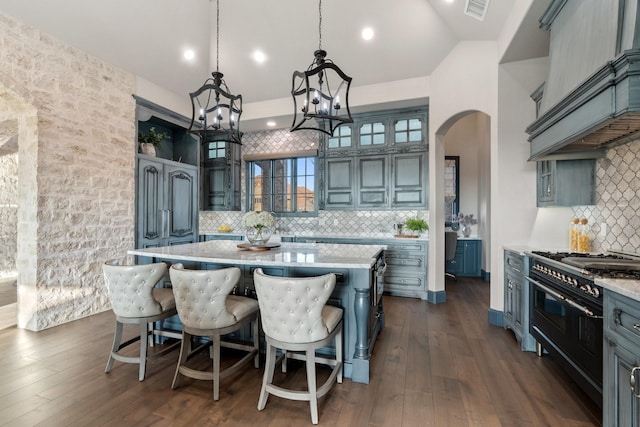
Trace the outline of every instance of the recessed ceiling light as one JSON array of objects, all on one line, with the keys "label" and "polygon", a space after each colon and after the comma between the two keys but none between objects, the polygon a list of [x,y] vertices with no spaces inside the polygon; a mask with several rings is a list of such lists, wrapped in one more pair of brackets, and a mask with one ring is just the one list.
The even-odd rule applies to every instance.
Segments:
[{"label": "recessed ceiling light", "polygon": [[276,126],[276,122],[274,121],[269,121],[265,124],[268,124],[266,125],[270,127],[274,127]]},{"label": "recessed ceiling light", "polygon": [[266,60],[266,56],[263,51],[255,50],[252,56],[254,60],[258,63],[264,63]]},{"label": "recessed ceiling light", "polygon": [[195,58],[195,54],[194,50],[190,49],[186,49],[183,53],[183,56],[185,60],[190,61],[194,59]]},{"label": "recessed ceiling light", "polygon": [[446,4],[447,3],[454,3],[455,0],[444,0]]},{"label": "recessed ceiling light", "polygon": [[371,27],[367,27],[363,29],[361,35],[364,40],[371,40],[374,36],[374,31]]}]

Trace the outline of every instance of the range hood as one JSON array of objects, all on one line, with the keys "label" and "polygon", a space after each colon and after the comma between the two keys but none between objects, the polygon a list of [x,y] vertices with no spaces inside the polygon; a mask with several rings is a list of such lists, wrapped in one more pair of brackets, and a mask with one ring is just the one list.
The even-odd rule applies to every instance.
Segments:
[{"label": "range hood", "polygon": [[[542,28],[551,29],[550,66],[547,82],[531,96],[539,107],[546,91],[560,88],[564,90],[550,92],[549,97],[565,94],[543,112],[538,117],[526,130],[530,144],[530,160],[585,158],[603,157],[606,149],[640,138],[640,44],[635,29],[637,11],[622,7],[617,10],[610,8],[606,10],[609,14],[596,10],[601,4],[610,3],[599,0],[555,0],[540,20]],[[560,85],[583,72],[601,57],[600,67],[590,67],[592,73],[584,80],[568,90]],[[604,39],[609,43],[598,43],[593,41]]]}]

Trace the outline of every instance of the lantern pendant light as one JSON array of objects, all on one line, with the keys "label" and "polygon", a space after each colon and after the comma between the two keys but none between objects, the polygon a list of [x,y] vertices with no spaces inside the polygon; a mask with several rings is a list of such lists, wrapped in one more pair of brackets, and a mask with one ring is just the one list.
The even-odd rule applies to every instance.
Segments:
[{"label": "lantern pendant light", "polygon": [[219,0],[216,0],[216,71],[212,73],[212,77],[207,79],[201,88],[190,94],[192,106],[192,119],[188,131],[199,135],[202,143],[217,141],[224,141],[241,144],[240,120],[242,112],[242,95],[233,95],[223,79],[223,75],[219,70]]},{"label": "lantern pendant light", "polygon": [[354,122],[349,107],[349,90],[352,78],[348,76],[331,60],[326,58],[327,52],[322,49],[322,0],[319,0],[319,47],[314,53],[314,60],[305,72],[294,71],[293,75],[291,92],[294,102],[294,114],[292,126],[290,131],[295,131],[305,129],[320,131],[332,136],[336,128],[341,124]]}]

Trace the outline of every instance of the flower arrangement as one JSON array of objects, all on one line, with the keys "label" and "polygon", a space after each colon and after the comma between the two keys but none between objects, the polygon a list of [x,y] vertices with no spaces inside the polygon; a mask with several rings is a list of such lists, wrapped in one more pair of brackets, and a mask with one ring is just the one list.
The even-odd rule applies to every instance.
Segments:
[{"label": "flower arrangement", "polygon": [[460,224],[464,226],[473,225],[478,223],[478,219],[475,219],[473,214],[465,215],[462,213],[458,213],[457,217],[454,217],[454,221],[456,221],[460,223]]},{"label": "flower arrangement", "polygon": [[246,227],[252,227],[257,229],[261,229],[266,226],[271,227],[275,224],[275,217],[271,213],[267,212],[254,211],[250,211],[245,214],[242,219],[242,225]]},{"label": "flower arrangement", "polygon": [[261,246],[267,243],[271,235],[271,230],[269,229],[275,225],[275,218],[271,213],[267,212],[252,211],[246,213],[241,220],[242,225],[246,227],[246,235],[247,239],[252,245]]}]

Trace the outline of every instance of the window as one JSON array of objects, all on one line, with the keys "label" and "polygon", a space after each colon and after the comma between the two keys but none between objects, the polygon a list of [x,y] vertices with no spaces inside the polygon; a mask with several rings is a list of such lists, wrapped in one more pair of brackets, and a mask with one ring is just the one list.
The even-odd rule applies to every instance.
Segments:
[{"label": "window", "polygon": [[328,138],[328,148],[342,148],[351,147],[352,143],[352,132],[351,127],[343,125],[338,127],[334,132],[334,136]]},{"label": "window", "polygon": [[459,199],[460,201],[459,188],[459,156],[445,156],[445,160],[444,169],[445,173],[444,180],[444,187],[445,201],[444,205],[445,211],[445,225],[449,226],[453,220],[453,216],[460,212]]},{"label": "window", "polygon": [[226,154],[226,143],[223,141],[218,141],[214,142],[207,142],[205,149],[203,154],[205,155],[205,160],[208,160],[221,158],[225,158]]},{"label": "window", "polygon": [[423,140],[422,123],[421,119],[415,118],[407,119],[397,120],[395,124],[395,143],[419,142]]},{"label": "window", "polygon": [[297,215],[315,214],[316,210],[315,166],[316,162],[316,157],[299,157],[293,158],[255,160],[247,162],[248,166],[247,183],[248,204],[247,210],[267,211],[279,214],[293,214]]},{"label": "window", "polygon": [[381,145],[385,144],[385,127],[383,123],[379,122],[373,123],[367,123],[363,124],[360,128],[360,146],[377,145]]}]

